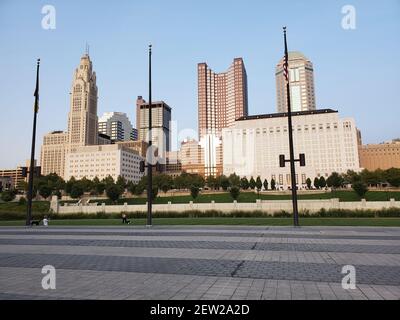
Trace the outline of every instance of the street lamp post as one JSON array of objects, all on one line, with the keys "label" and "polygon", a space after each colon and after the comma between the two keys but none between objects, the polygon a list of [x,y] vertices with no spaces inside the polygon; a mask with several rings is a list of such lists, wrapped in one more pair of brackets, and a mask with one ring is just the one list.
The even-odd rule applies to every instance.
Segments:
[{"label": "street lamp post", "polygon": [[31,153],[29,173],[28,188],[27,199],[28,197],[27,210],[26,225],[29,226],[31,225],[32,215],[32,208],[33,188],[34,166],[35,151],[36,135],[36,128],[37,116],[39,105],[39,77],[40,59],[37,60],[36,81],[36,86],[34,94],[35,98],[34,106],[33,129],[32,136]]},{"label": "street lamp post", "polygon": [[151,62],[152,50],[152,46],[150,43],[149,48],[149,127],[148,132],[149,136],[148,147],[149,152],[146,153],[147,161],[147,170],[148,180],[147,197],[148,203],[147,218],[147,227],[152,227],[152,191],[153,193],[152,186],[152,171],[153,167],[152,158],[153,155],[152,148],[152,93]]}]

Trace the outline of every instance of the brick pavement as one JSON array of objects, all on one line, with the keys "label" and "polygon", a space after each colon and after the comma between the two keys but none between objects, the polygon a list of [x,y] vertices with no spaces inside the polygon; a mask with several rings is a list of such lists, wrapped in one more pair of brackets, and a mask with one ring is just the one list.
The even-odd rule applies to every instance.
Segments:
[{"label": "brick pavement", "polygon": [[[0,299],[184,299],[294,299],[400,299],[400,228],[312,227],[291,228],[287,227],[228,227],[218,226],[196,227],[155,227],[148,229],[137,226],[123,227],[44,227],[30,229],[13,227],[0,227]],[[348,263],[356,268],[357,287],[353,290],[344,290],[341,285],[341,268]],[[48,263],[56,268],[57,290],[44,290],[41,286],[42,277],[41,268]]]}]

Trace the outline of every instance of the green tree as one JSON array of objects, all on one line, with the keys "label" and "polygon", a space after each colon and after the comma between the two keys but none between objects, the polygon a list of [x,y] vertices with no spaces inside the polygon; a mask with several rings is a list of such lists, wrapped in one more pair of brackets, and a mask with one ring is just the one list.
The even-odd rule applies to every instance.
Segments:
[{"label": "green tree", "polygon": [[62,198],[62,194],[61,191],[57,190],[55,191],[53,191],[52,194],[56,196],[57,196],[58,199],[61,199]]},{"label": "green tree", "polygon": [[157,198],[158,194],[158,188],[153,186],[152,191],[152,200],[155,200]]},{"label": "green tree", "polygon": [[319,189],[320,187],[320,182],[319,178],[315,177],[313,184],[316,189]]},{"label": "green tree", "polygon": [[366,184],[361,181],[357,181],[352,184],[353,191],[354,190],[360,198],[363,198],[368,190],[368,188]]},{"label": "green tree", "polygon": [[117,179],[116,184],[117,185],[124,191],[127,185],[127,181],[126,180],[123,176],[119,175]]},{"label": "green tree", "polygon": [[95,187],[95,190],[98,195],[102,195],[104,193],[106,186],[103,182],[99,182]]},{"label": "green tree", "polygon": [[102,192],[99,192],[98,188],[101,183],[98,177],[96,176],[92,181],[92,188],[91,193],[97,195],[101,194],[105,191],[104,190],[103,188]]},{"label": "green tree", "polygon": [[271,181],[271,190],[276,190],[276,183],[275,179],[272,178]]},{"label": "green tree", "polygon": [[197,186],[199,188],[204,188],[205,184],[205,180],[201,175],[197,174],[192,174],[191,177],[191,183],[189,180],[189,187],[191,184]]},{"label": "green tree", "polygon": [[370,171],[366,169],[364,169],[360,174],[361,181],[368,185],[369,186],[376,186],[381,183],[384,182],[383,172],[380,170]]},{"label": "green tree", "polygon": [[385,175],[386,180],[391,186],[396,187],[400,187],[400,169],[398,168],[390,168],[384,172],[384,177]]},{"label": "green tree", "polygon": [[210,176],[207,177],[206,182],[207,186],[211,189],[215,189],[216,181],[215,177],[210,175]]},{"label": "green tree", "polygon": [[193,185],[194,186],[191,186],[190,190],[191,196],[193,199],[194,200],[198,197],[199,193],[199,189],[198,187]]},{"label": "green tree", "polygon": [[256,186],[256,182],[252,176],[249,183],[250,189],[254,190]]},{"label": "green tree", "polygon": [[268,190],[268,181],[266,178],[263,183],[264,189],[267,190]]},{"label": "green tree", "polygon": [[93,182],[85,177],[84,177],[80,180],[79,181],[80,185],[83,187],[84,191],[85,192],[89,192],[91,191],[93,186]]},{"label": "green tree", "polygon": [[52,194],[52,188],[51,190],[50,186],[46,185],[41,185],[39,189],[39,193],[41,197],[42,196],[45,200],[46,199]]},{"label": "green tree", "polygon": [[138,196],[142,195],[145,189],[146,189],[145,185],[144,185],[140,183],[136,185],[133,191],[134,194]]},{"label": "green tree", "polygon": [[165,183],[161,186],[161,190],[165,193],[167,193],[170,189],[170,185],[166,183]]},{"label": "green tree", "polygon": [[226,175],[221,175],[220,178],[221,187],[222,187],[224,191],[227,191],[230,186],[230,182],[228,178],[228,177],[224,176]]},{"label": "green tree", "polygon": [[256,180],[256,187],[258,192],[260,192],[262,188],[262,182],[260,176],[258,176]]},{"label": "green tree", "polygon": [[233,200],[237,200],[238,199],[240,194],[240,190],[239,187],[235,186],[232,186],[229,191],[230,191],[230,194],[233,199]]},{"label": "green tree", "polygon": [[6,202],[9,202],[15,199],[15,195],[16,196],[14,191],[10,190],[6,190],[1,193],[1,199]]},{"label": "green tree", "polygon": [[360,174],[352,170],[348,170],[343,176],[344,180],[344,184],[353,184],[354,182],[361,181],[361,177]]},{"label": "green tree", "polygon": [[110,175],[109,175],[102,180],[102,182],[105,184],[106,188],[109,184],[110,185],[114,184],[114,180],[112,176]]},{"label": "green tree", "polygon": [[333,172],[327,179],[326,181],[326,185],[329,187],[336,188],[334,189],[339,188],[343,186],[344,180],[342,176],[338,173],[337,172]]},{"label": "green tree", "polygon": [[137,186],[138,185],[134,184],[131,180],[130,183],[129,181],[127,185],[127,189],[131,194],[135,194],[135,190]]},{"label": "green tree", "polygon": [[123,192],[123,187],[122,189],[121,185],[115,184],[108,184],[106,188],[106,194],[109,199],[114,203],[116,203],[118,199],[119,199]]},{"label": "green tree", "polygon": [[72,190],[73,185],[76,183],[76,179],[72,176],[69,180],[70,181],[67,181],[65,185],[65,189],[64,189],[66,193],[70,195]]},{"label": "green tree", "polygon": [[84,190],[82,185],[78,183],[76,183],[72,186],[70,194],[71,198],[75,199],[79,198],[84,194]]},{"label": "green tree", "polygon": [[319,180],[319,185],[321,188],[325,188],[326,186],[326,181],[324,177],[322,175]]},{"label": "green tree", "polygon": [[249,186],[249,182],[247,178],[245,177],[243,177],[240,182],[240,187],[244,190],[248,190],[250,185]]},{"label": "green tree", "polygon": [[230,186],[240,186],[240,177],[234,173],[230,175],[228,179],[229,179]]},{"label": "green tree", "polygon": [[312,182],[310,178],[307,178],[306,181],[307,188],[310,190],[312,186]]},{"label": "green tree", "polygon": [[54,173],[52,173],[45,176],[44,176],[40,179],[43,179],[46,184],[50,187],[52,191],[59,191],[64,190],[65,186],[65,182],[61,177]]}]

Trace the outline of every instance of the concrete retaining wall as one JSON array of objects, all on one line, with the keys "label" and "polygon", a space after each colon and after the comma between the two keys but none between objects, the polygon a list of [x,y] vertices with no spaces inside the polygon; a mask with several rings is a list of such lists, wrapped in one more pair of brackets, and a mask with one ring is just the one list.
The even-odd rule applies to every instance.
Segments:
[{"label": "concrete retaining wall", "polygon": [[[181,212],[194,210],[203,211],[215,210],[228,213],[236,210],[245,211],[262,211],[271,213],[278,212],[283,210],[289,212],[293,209],[291,200],[275,200],[271,201],[263,200],[258,200],[254,203],[238,203],[235,201],[231,203],[200,203],[174,204],[170,203],[166,204],[153,204],[153,212],[166,212],[170,211]],[[328,200],[298,200],[298,206],[300,211],[308,210],[311,213],[324,209],[328,210],[333,209],[364,210],[376,210],[392,208],[400,208],[400,202],[393,199],[389,201],[368,201],[363,200],[358,202],[340,202],[339,199],[330,199]],[[51,208],[55,213],[63,214],[84,213],[95,213],[102,212],[106,213],[131,212],[147,212],[147,205],[106,205],[103,203],[100,205],[75,205],[67,204],[60,206],[56,197],[52,197]]]}]

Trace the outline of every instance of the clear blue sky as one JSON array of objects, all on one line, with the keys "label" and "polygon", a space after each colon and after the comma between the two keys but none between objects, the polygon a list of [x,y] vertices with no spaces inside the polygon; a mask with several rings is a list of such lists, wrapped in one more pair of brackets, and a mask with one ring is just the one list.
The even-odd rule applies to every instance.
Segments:
[{"label": "clear blue sky", "polygon": [[[135,122],[135,101],[138,94],[147,98],[147,45],[151,42],[154,48],[154,77],[153,98],[167,102],[173,109],[173,119],[178,121],[179,128],[197,128],[197,63],[206,61],[216,72],[225,71],[235,57],[243,57],[248,74],[249,104],[250,114],[275,112],[275,90],[274,67],[283,54],[282,25],[288,26],[288,49],[301,51],[314,62],[317,108],[337,108],[341,115],[354,117],[366,143],[380,142],[400,136],[399,120],[400,62],[400,4],[399,0],[369,1],[318,1],[212,0],[80,1],[76,0],[62,1],[49,0],[43,1],[0,0],[0,168],[14,167],[29,158],[32,123],[32,113],[36,58],[41,57],[40,111],[38,116],[37,157],[39,153],[43,135],[49,131],[66,129],[69,106],[69,94],[73,73],[84,50],[86,41],[90,44],[90,53],[97,75],[99,92],[98,111],[99,115],[106,111],[123,111]],[[341,28],[342,5],[353,4],[357,13],[356,30],[345,30]],[[41,9],[46,3],[56,7],[56,30],[43,30]]]}]

